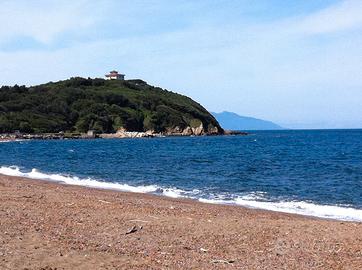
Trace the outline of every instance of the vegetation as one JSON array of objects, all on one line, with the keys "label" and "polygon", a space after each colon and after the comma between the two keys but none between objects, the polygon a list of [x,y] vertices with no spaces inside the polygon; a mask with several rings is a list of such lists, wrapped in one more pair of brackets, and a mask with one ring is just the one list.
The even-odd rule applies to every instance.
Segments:
[{"label": "vegetation", "polygon": [[76,77],[67,80],[30,87],[16,85],[12,87],[4,86],[0,88],[0,133],[8,133],[17,130],[26,133],[86,132],[90,129],[100,133],[112,133],[122,127],[130,131],[140,131],[153,130],[157,132],[162,132],[170,128],[178,127],[183,129],[189,126],[197,126],[202,123],[206,129],[216,127],[221,131],[219,124],[211,114],[199,104],[188,97],[152,86],[141,80],[111,81],[100,79],[88,79]]}]

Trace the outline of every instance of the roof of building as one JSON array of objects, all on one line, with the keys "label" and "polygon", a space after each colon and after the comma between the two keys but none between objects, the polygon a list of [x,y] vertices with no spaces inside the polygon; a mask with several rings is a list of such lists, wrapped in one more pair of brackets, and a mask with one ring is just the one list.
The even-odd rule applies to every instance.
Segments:
[{"label": "roof of building", "polygon": [[105,77],[116,76],[126,76],[123,74],[119,74],[118,71],[112,70],[114,71],[110,71],[110,73],[104,76],[107,76]]},{"label": "roof of building", "polygon": [[126,75],[122,74],[107,74],[104,76],[109,77],[123,77]]}]

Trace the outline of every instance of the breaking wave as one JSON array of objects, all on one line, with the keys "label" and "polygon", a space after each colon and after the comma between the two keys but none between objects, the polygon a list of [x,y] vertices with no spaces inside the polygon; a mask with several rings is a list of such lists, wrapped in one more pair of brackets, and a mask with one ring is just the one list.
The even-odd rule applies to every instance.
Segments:
[{"label": "breaking wave", "polygon": [[311,202],[299,201],[280,201],[276,202],[264,201],[253,200],[247,199],[248,195],[244,196],[238,197],[233,200],[223,200],[203,199],[199,199],[200,202],[216,204],[226,204],[237,205],[249,208],[261,209],[286,213],[296,214],[315,217],[332,219],[348,221],[355,221],[362,222],[362,210],[349,207],[340,206],[336,205],[324,205],[316,204]]},{"label": "breaking wave", "polygon": [[89,178],[80,178],[76,176],[71,176],[59,174],[48,174],[41,172],[36,169],[33,169],[29,172],[24,172],[20,171],[19,167],[14,166],[6,167],[2,166],[0,169],[0,174],[11,176],[15,176],[29,178],[34,179],[51,181],[58,182],[70,185],[84,186],[94,188],[109,189],[129,192],[146,193],[150,193],[157,192],[161,189],[155,185],[141,186],[133,186],[126,184],[117,183],[105,182],[100,181]]},{"label": "breaking wave", "polygon": [[206,203],[216,204],[237,205],[250,208],[261,209],[273,211],[325,218],[348,221],[355,221],[362,222],[362,210],[360,209],[337,205],[323,205],[310,202],[300,201],[267,201],[264,193],[251,193],[240,196],[233,196],[217,195],[212,198],[207,198],[206,194],[201,191],[196,189],[189,191],[176,188],[165,188],[155,185],[145,185],[135,186],[119,183],[105,182],[89,178],[81,178],[74,176],[59,174],[47,174],[34,169],[28,172],[21,171],[19,167],[15,166],[5,167],[7,166],[0,166],[0,174],[11,176],[15,176],[41,180],[53,181],[70,185],[84,186],[94,188],[108,189],[128,192],[145,193],[149,193],[161,195],[173,198],[187,198],[196,199],[201,202]]}]

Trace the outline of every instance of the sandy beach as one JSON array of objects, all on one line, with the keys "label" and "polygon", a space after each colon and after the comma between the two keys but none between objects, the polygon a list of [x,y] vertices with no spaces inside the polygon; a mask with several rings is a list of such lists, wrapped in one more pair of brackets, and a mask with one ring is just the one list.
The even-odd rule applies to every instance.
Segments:
[{"label": "sandy beach", "polygon": [[185,199],[174,199],[149,195],[93,189],[0,175],[0,269],[203,269],[362,269],[362,223],[336,221],[230,206],[205,204]]}]

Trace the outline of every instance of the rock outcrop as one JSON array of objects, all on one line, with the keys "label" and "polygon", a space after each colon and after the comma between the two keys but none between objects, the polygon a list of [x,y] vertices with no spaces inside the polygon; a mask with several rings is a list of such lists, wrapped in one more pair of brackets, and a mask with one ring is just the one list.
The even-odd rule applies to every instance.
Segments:
[{"label": "rock outcrop", "polygon": [[198,136],[203,135],[205,133],[204,130],[203,124],[201,123],[198,127],[192,128],[191,128],[193,135]]},{"label": "rock outcrop", "polygon": [[217,127],[211,127],[207,130],[205,130],[202,123],[198,126],[193,128],[193,127],[188,126],[182,129],[181,127],[177,126],[173,128],[167,128],[165,132],[160,132],[158,133],[153,130],[148,130],[144,132],[127,131],[124,127],[119,128],[116,133],[108,134],[100,134],[100,138],[135,138],[152,137],[175,136],[193,136],[212,135],[216,135],[221,134]]}]

